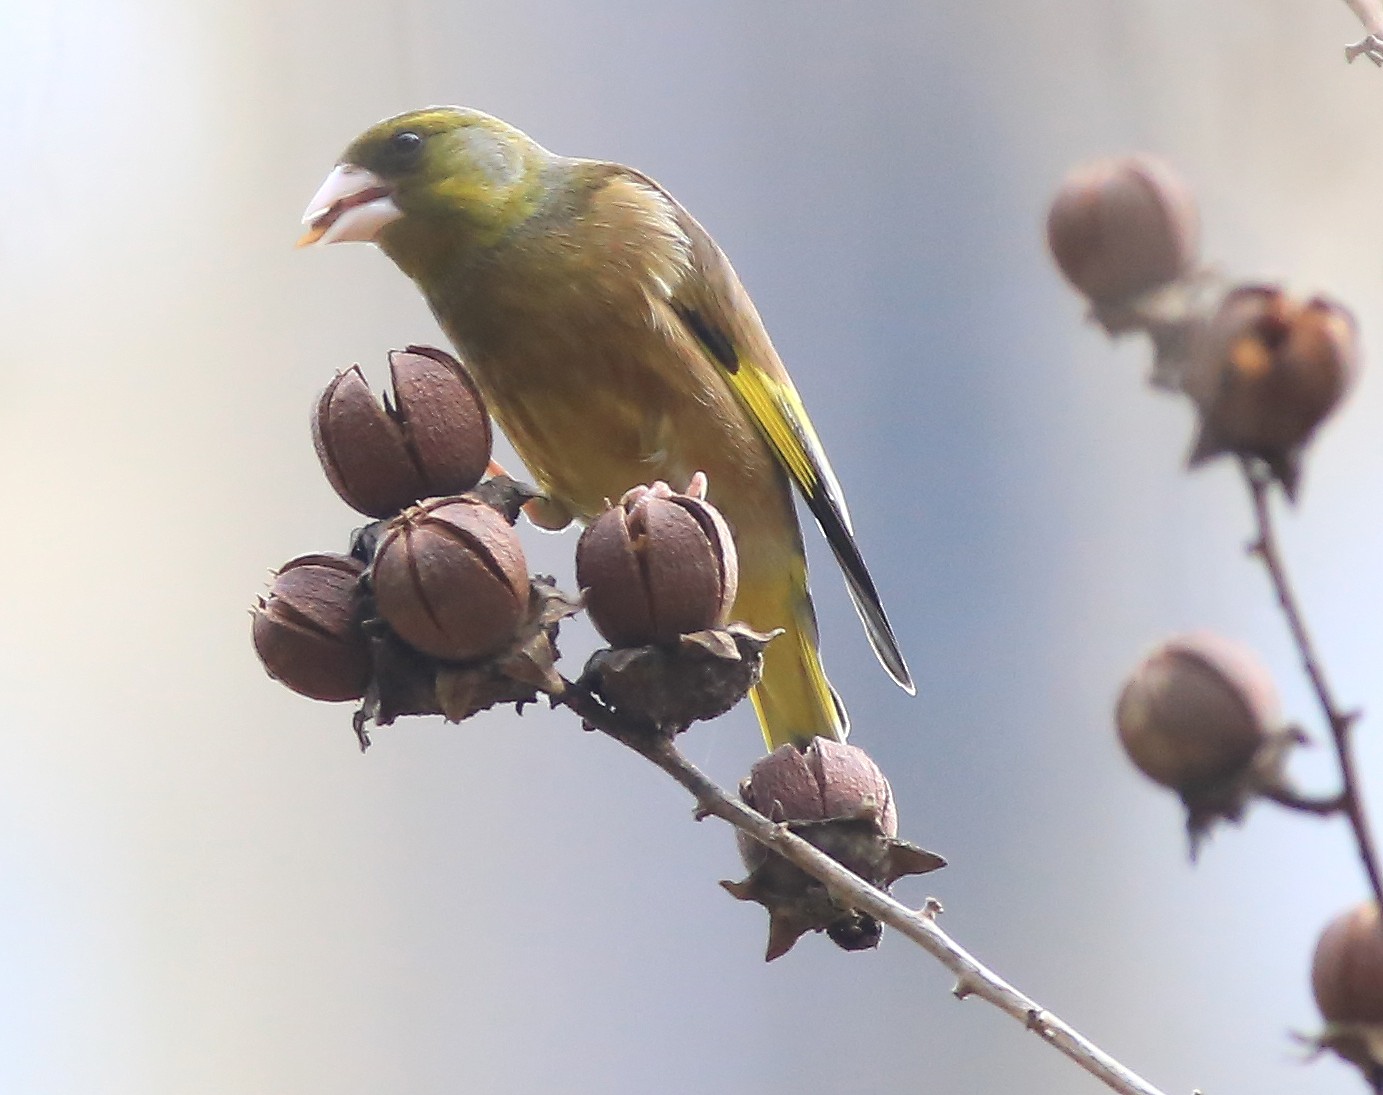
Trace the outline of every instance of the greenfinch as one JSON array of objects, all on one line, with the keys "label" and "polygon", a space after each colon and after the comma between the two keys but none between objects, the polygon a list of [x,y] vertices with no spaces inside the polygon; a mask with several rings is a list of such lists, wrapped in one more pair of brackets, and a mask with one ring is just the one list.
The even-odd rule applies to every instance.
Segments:
[{"label": "greenfinch", "polygon": [[912,679],[852,533],[843,494],[800,399],[746,291],[712,237],[661,187],[642,173],[619,164],[555,156],[512,126],[475,110],[436,106],[374,124],[351,143],[309,205],[301,244],[373,241],[418,285],[442,328],[473,374],[496,420],[547,498],[540,522],[589,521],[632,486],[658,479],[680,486],[702,472],[738,543],[741,571],[733,615],[758,630],[785,632],[767,647],[763,677],[751,694],[768,746],[846,736],[844,708],[822,669],[803,544],[791,493],[795,484],[834,552],[874,650],[896,683],[912,694]]}]

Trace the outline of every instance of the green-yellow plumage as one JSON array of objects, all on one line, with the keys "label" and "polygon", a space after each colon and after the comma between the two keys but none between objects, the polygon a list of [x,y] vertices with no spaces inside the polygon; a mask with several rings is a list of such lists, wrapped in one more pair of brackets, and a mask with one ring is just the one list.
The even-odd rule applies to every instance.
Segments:
[{"label": "green-yellow plumage", "polygon": [[698,223],[652,180],[621,165],[554,156],[514,128],[485,114],[457,108],[431,108],[380,122],[354,141],[308,211],[308,241],[372,239],[415,281],[481,388],[496,419],[542,489],[572,516],[588,521],[631,486],[659,478],[681,487],[702,470],[737,539],[741,572],[734,616],[761,630],[785,629],[767,649],[764,678],[752,695],[768,745],[845,735],[844,713],[821,668],[803,548],[789,485],[798,487],[835,551],[874,648],[899,684],[912,691],[911,679],[853,538],[840,491],[807,416],[751,302],[723,254]]}]

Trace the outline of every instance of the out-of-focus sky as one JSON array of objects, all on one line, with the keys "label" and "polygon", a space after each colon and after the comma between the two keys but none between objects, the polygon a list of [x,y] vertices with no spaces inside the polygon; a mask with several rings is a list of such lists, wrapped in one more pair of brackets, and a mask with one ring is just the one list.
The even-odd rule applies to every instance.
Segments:
[{"label": "out-of-focus sky", "polygon": [[[311,704],[267,680],[249,648],[247,607],[271,567],[302,551],[342,549],[354,521],[316,469],[306,423],[311,400],[335,369],[359,360],[378,381],[387,348],[440,337],[412,287],[371,247],[293,251],[301,209],[350,137],[377,118],[428,102],[462,102],[503,116],[558,152],[626,161],[659,178],[719,238],[751,291],[824,437],[921,691],[910,701],[876,667],[828,557],[813,546],[826,656],[863,744],[892,777],[905,835],[949,857],[945,872],[897,887],[910,904],[937,895],[959,941],[1168,1092],[1357,1092],[1360,1083],[1337,1063],[1305,1064],[1289,1033],[1316,1023],[1305,977],[1316,932],[1365,890],[1343,827],[1258,809],[1187,864],[1177,804],[1128,770],[1109,717],[1123,673],[1169,631],[1210,626],[1254,645],[1280,679],[1288,716],[1320,729],[1262,577],[1243,556],[1249,513],[1230,467],[1180,472],[1191,428],[1186,407],[1145,390],[1143,347],[1105,343],[1043,253],[1044,204],[1066,167],[1090,156],[1146,148],[1175,162],[1202,199],[1208,254],[1232,270],[1333,293],[1356,308],[1367,347],[1383,331],[1383,152],[1375,138],[1383,73],[1340,56],[1361,30],[1338,0],[1069,0],[983,5],[480,0],[0,1],[0,492],[8,518],[0,601],[0,971],[0,1090],[18,1095],[537,1092],[1095,1092],[1095,1082],[980,1002],[955,1003],[941,967],[891,935],[876,953],[845,955],[817,936],[765,966],[763,917],[714,885],[739,873],[732,837],[645,764],[553,712],[403,722],[357,753],[346,707]],[[1329,668],[1346,702],[1367,708],[1359,747],[1375,813],[1383,812],[1380,385],[1367,371],[1350,405],[1322,436],[1284,541]],[[747,709],[687,737],[693,760],[732,785],[761,749]],[[569,580],[573,537],[532,534],[531,560]],[[1330,785],[1324,749],[1300,765],[1308,783]],[[576,628],[566,645],[578,661],[592,640]]]}]

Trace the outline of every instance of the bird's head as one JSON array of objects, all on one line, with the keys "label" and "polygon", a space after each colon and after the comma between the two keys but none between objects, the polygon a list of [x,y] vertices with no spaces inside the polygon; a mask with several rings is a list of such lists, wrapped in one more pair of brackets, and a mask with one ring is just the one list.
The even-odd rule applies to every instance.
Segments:
[{"label": "bird's head", "polygon": [[377,242],[404,266],[411,252],[430,248],[429,240],[443,238],[476,246],[500,234],[530,212],[539,186],[538,174],[548,154],[519,130],[478,111],[454,107],[433,107],[396,116],[371,126],[351,143],[309,204],[302,221],[308,227],[298,245],[355,241]]}]

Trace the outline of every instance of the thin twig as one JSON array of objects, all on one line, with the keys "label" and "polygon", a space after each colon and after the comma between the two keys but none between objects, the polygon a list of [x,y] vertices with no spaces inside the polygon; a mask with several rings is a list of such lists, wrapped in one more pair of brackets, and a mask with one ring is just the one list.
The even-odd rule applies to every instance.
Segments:
[{"label": "thin twig", "polygon": [[1368,32],[1366,38],[1345,47],[1345,55],[1347,64],[1362,54],[1378,66],[1383,66],[1383,2],[1379,0],[1344,0]]},{"label": "thin twig", "polygon": [[1315,796],[1306,795],[1289,786],[1270,785],[1261,789],[1260,793],[1266,798],[1285,808],[1321,817],[1333,816],[1346,811],[1346,803],[1343,795]]},{"label": "thin twig", "polygon": [[1371,36],[1383,36],[1383,4],[1378,0],[1344,0]]},{"label": "thin twig", "polygon": [[1353,831],[1360,856],[1376,901],[1383,907],[1383,880],[1361,797],[1351,743],[1351,730],[1359,715],[1358,711],[1345,711],[1334,698],[1287,575],[1277,542],[1269,498],[1271,478],[1247,459],[1241,465],[1252,503],[1258,535],[1250,549],[1264,564],[1306,674],[1316,695],[1329,728],[1340,767],[1342,784],[1340,803]]},{"label": "thin twig", "polygon": [[930,900],[922,912],[911,910],[844,867],[782,825],[773,822],[725,792],[683,756],[670,738],[624,720],[584,689],[565,680],[561,691],[553,695],[553,702],[571,708],[587,724],[631,748],[667,773],[690,793],[697,803],[698,816],[715,815],[773,850],[824,885],[836,900],[887,924],[919,945],[946,966],[957,978],[954,991],[959,999],[972,994],[996,1006],[1121,1095],[1163,1095],[1160,1091],[986,967],[949,937],[934,921],[941,906]]}]

